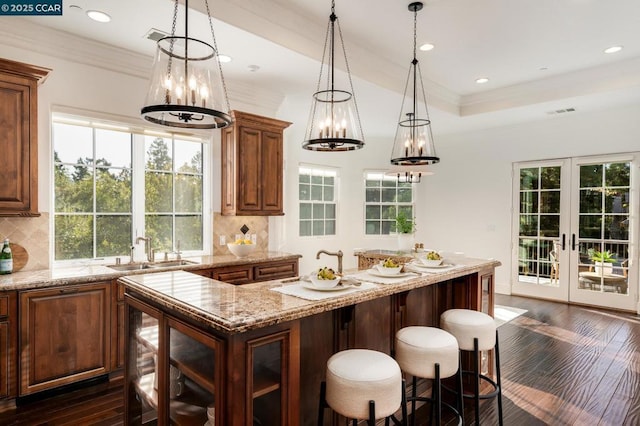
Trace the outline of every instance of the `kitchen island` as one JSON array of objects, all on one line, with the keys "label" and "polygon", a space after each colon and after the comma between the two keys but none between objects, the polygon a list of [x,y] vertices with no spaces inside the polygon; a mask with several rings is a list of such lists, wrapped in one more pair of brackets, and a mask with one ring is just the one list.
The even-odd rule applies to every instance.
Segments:
[{"label": "kitchen island", "polygon": [[398,284],[377,284],[373,277],[360,287],[346,289],[319,300],[309,300],[272,290],[278,288],[301,285],[299,281],[275,280],[241,286],[234,286],[183,271],[174,271],[123,277],[118,281],[124,285],[127,310],[127,339],[125,396],[126,424],[143,424],[148,421],[160,424],[203,424],[215,416],[215,425],[310,425],[316,423],[319,383],[323,380],[326,361],[335,352],[350,348],[368,348],[394,355],[394,332],[407,325],[438,325],[439,316],[444,310],[455,307],[481,310],[493,315],[493,269],[501,264],[494,260],[464,259],[452,268],[436,273],[413,274]]}]

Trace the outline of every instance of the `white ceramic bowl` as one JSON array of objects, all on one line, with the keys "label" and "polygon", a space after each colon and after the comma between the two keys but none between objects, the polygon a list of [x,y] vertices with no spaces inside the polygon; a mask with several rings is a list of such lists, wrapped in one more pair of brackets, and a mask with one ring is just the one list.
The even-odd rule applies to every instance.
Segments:
[{"label": "white ceramic bowl", "polygon": [[253,252],[256,246],[255,244],[246,244],[242,245],[242,244],[227,243],[228,249],[236,256],[240,258],[248,256],[252,252]]},{"label": "white ceramic bowl", "polygon": [[386,267],[381,264],[376,264],[378,265],[375,265],[379,273],[386,275],[395,275],[399,274],[402,268],[402,266],[401,265],[396,267]]},{"label": "white ceramic bowl", "polygon": [[324,289],[328,289],[337,286],[340,281],[340,277],[336,277],[336,278],[332,280],[322,279],[317,278],[317,271],[313,271],[310,275],[310,279],[314,287]]},{"label": "white ceramic bowl", "polygon": [[426,266],[432,266],[430,267],[437,266],[438,266],[442,264],[443,260],[442,258],[437,260],[431,260],[426,258],[426,256],[422,256],[419,258],[421,263]]}]

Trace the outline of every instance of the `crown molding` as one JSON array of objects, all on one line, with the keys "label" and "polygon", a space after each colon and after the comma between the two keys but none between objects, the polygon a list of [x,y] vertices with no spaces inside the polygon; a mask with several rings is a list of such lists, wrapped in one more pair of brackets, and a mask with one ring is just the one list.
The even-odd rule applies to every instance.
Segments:
[{"label": "crown molding", "polygon": [[640,57],[606,65],[553,76],[542,79],[462,97],[460,111],[460,116],[468,116],[564,99],[613,91],[627,88],[640,87]]},{"label": "crown molding", "polygon": [[[87,65],[147,80],[150,75],[153,62],[152,57],[73,35],[69,33],[38,25],[20,18],[13,18],[9,20],[3,20],[3,24],[0,28],[0,35],[5,45],[54,57],[76,63]],[[253,85],[227,77],[229,101],[231,105],[240,104],[246,108],[250,107],[263,113],[275,113],[284,99],[285,94],[262,88],[258,88]]]}]

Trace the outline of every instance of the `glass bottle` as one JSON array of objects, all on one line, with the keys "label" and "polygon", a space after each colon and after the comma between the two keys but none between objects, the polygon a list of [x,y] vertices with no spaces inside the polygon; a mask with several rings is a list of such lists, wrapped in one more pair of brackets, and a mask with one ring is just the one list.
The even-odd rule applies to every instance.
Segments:
[{"label": "glass bottle", "polygon": [[6,238],[3,245],[2,250],[0,253],[0,274],[8,274],[12,273],[13,267],[13,261],[12,252],[9,244],[9,240],[10,239]]}]

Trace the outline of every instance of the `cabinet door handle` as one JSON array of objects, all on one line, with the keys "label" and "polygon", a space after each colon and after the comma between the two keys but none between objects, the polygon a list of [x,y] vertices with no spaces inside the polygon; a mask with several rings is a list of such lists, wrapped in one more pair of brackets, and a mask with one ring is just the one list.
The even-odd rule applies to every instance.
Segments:
[{"label": "cabinet door handle", "polygon": [[575,250],[576,249],[575,234],[572,234],[572,250]]},{"label": "cabinet door handle", "polygon": [[63,288],[59,290],[60,295],[61,294],[71,294],[79,292],[79,289],[77,288]]},{"label": "cabinet door handle", "polygon": [[563,233],[562,236],[562,243],[561,247],[564,252],[566,245],[566,234]]}]

